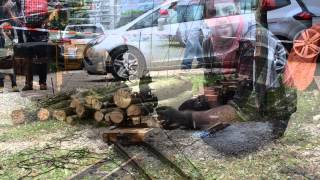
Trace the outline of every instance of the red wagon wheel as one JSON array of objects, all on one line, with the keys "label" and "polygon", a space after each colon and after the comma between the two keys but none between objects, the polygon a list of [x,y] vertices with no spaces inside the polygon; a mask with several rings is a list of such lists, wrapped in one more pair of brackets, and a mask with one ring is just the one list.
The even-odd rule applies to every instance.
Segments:
[{"label": "red wagon wheel", "polygon": [[320,33],[312,29],[306,29],[306,30],[302,32],[300,36],[295,40],[293,46],[295,53],[301,57],[306,58],[313,58],[319,54],[320,52],[320,46],[319,48],[320,42],[319,44],[320,38]]}]

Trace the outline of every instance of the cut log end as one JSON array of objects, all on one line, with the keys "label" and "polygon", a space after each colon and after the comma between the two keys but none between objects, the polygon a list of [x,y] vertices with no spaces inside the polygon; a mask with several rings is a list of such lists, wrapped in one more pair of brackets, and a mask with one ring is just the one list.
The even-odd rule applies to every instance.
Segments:
[{"label": "cut log end", "polygon": [[77,120],[80,118],[76,115],[74,115],[66,117],[66,123],[71,125],[75,125]]},{"label": "cut log end", "polygon": [[92,108],[96,110],[100,110],[102,108],[103,104],[102,102],[101,102],[97,99],[93,99],[92,102],[91,107],[92,105]]},{"label": "cut log end", "polygon": [[125,116],[124,115],[123,111],[120,110],[120,109],[116,109],[110,113],[109,116],[110,120],[114,123],[116,124],[120,124],[124,119]]},{"label": "cut log end", "polygon": [[25,112],[23,109],[19,109],[21,110],[16,110],[12,111],[11,115],[12,121],[13,124],[15,125],[22,124],[26,121]]},{"label": "cut log end", "polygon": [[92,103],[95,98],[92,96],[86,96],[85,99],[86,104],[91,105],[92,105]]},{"label": "cut log end", "polygon": [[120,89],[116,91],[114,95],[113,100],[116,105],[121,108],[126,108],[130,105],[132,100],[131,93],[128,89]]},{"label": "cut log end", "polygon": [[73,108],[77,108],[77,106],[81,105],[81,101],[78,99],[76,98],[72,100],[70,104],[70,107]]},{"label": "cut log end", "polygon": [[105,117],[103,113],[104,112],[98,111],[97,110],[94,114],[94,118],[97,122],[101,122]]},{"label": "cut log end", "polygon": [[52,115],[54,119],[56,119],[60,121],[65,121],[67,116],[66,112],[63,110],[54,110]]},{"label": "cut log end", "polygon": [[50,115],[50,111],[49,110],[45,108],[42,108],[38,111],[37,116],[40,121],[45,121],[49,119]]},{"label": "cut log end", "polygon": [[86,111],[84,106],[80,105],[79,104],[76,108],[76,115],[77,113],[78,117],[82,118],[83,116],[84,118],[85,112]]},{"label": "cut log end", "polygon": [[94,114],[95,111],[90,107],[86,105],[78,105],[80,106],[76,107],[76,114],[77,114],[79,118],[92,118]]}]

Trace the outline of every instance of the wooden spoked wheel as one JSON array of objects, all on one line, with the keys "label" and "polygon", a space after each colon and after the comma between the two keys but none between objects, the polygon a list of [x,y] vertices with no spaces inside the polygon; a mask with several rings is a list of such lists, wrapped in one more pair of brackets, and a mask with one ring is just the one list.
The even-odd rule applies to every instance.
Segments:
[{"label": "wooden spoked wheel", "polygon": [[295,40],[294,41],[293,48],[296,54],[304,58],[313,58],[319,54],[320,52],[320,46],[319,48],[320,42],[320,32],[318,32],[312,29],[306,29],[306,30],[302,32],[300,36]]}]

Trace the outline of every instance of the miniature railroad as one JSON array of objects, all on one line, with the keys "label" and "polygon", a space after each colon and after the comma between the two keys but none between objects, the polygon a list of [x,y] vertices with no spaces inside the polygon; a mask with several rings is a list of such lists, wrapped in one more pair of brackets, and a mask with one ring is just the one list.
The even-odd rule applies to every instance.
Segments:
[{"label": "miniature railroad", "polygon": [[74,180],[90,178],[91,179],[121,179],[125,176],[128,176],[132,179],[145,179],[149,180],[153,179],[157,179],[159,174],[154,174],[149,172],[148,169],[151,167],[147,167],[150,161],[157,164],[156,172],[161,172],[161,178],[168,179],[192,179],[188,175],[184,173],[182,169],[151,145],[145,141],[134,146],[134,148],[138,149],[140,153],[135,153],[130,150],[133,146],[124,146],[119,143],[114,143],[114,149],[118,156],[122,159],[121,163],[117,163],[117,165],[114,169],[107,171],[102,168],[109,163],[114,163],[114,160],[108,157],[106,157],[91,165],[82,170],[76,174],[69,178],[69,180]]}]

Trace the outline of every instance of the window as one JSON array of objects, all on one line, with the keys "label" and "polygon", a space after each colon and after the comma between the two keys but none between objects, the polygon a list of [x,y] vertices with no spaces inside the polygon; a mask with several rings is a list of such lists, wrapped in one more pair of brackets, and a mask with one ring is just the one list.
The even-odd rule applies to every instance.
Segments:
[{"label": "window", "polygon": [[141,20],[136,23],[131,29],[132,30],[138,29],[147,28],[155,26],[159,25],[158,24],[158,20],[160,16],[160,14],[158,10],[151,13],[151,14],[145,17]]}]

